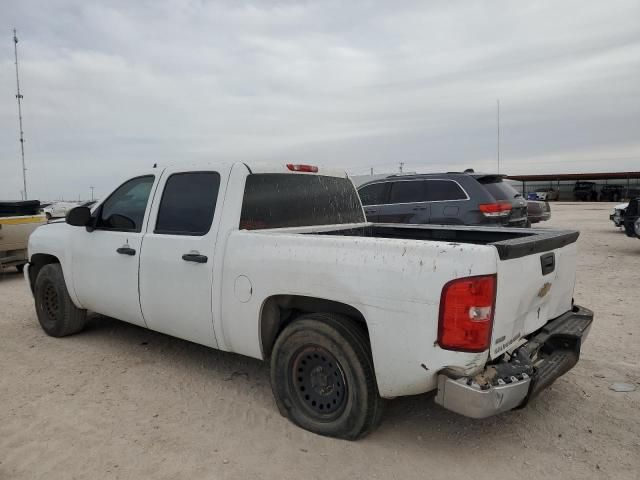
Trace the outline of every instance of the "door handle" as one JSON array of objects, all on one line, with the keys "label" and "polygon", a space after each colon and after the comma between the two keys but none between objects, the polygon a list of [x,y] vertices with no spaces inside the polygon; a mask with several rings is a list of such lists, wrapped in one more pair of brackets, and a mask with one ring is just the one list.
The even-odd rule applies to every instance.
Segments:
[{"label": "door handle", "polygon": [[414,207],[413,210],[416,211],[422,211],[427,209],[427,207]]},{"label": "door handle", "polygon": [[189,253],[187,254],[183,254],[182,257],[183,260],[192,262],[201,263],[207,263],[208,259],[208,257],[207,256],[196,253]]},{"label": "door handle", "polygon": [[125,255],[134,256],[136,252],[136,250],[128,246],[124,246],[117,249],[117,253]]},{"label": "door handle", "polygon": [[365,213],[368,215],[376,214],[376,211],[374,210],[365,210]]}]

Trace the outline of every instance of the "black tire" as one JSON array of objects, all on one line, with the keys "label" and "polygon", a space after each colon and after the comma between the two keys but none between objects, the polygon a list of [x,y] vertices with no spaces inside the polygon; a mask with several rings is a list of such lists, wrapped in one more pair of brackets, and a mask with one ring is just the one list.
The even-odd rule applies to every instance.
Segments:
[{"label": "black tire", "polygon": [[45,213],[45,214],[47,221],[50,221],[52,219],[52,215],[48,212]]},{"label": "black tire", "polygon": [[46,334],[55,337],[61,337],[73,334],[82,330],[86,323],[86,310],[77,308],[73,303],[68,293],[60,264],[55,263],[43,266],[40,270],[36,279],[34,291],[36,311],[39,322]]},{"label": "black tire", "polygon": [[370,348],[364,329],[348,317],[334,314],[318,313],[303,315],[287,326],[277,338],[271,357],[271,385],[279,411],[296,425],[317,434],[351,440],[362,438],[376,428],[381,419],[385,401],[379,396]]},{"label": "black tire", "polygon": [[25,264],[19,264],[21,265],[16,265],[16,269],[19,273],[23,273]]}]

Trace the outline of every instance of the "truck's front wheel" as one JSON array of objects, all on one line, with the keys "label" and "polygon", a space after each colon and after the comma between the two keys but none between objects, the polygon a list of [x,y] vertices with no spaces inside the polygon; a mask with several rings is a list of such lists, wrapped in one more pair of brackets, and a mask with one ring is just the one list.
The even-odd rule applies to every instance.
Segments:
[{"label": "truck's front wheel", "polygon": [[34,293],[37,317],[42,328],[49,335],[55,337],[62,337],[76,333],[84,328],[86,321],[86,310],[77,308],[73,303],[68,293],[60,264],[54,263],[43,266],[38,273],[35,284]]},{"label": "truck's front wheel", "polygon": [[301,317],[286,327],[277,339],[271,358],[271,381],[274,394],[279,410],[293,422],[301,427],[318,434],[352,440],[363,437],[376,427],[381,417],[384,401],[379,397],[369,344],[364,329],[347,317],[331,314],[309,314]]}]

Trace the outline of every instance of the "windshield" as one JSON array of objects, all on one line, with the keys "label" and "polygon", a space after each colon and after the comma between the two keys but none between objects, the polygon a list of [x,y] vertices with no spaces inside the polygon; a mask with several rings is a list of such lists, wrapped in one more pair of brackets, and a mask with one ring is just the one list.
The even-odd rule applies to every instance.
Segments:
[{"label": "windshield", "polygon": [[360,201],[351,179],[317,175],[293,174],[252,174],[247,177],[239,229],[260,229],[355,223],[366,222]]}]

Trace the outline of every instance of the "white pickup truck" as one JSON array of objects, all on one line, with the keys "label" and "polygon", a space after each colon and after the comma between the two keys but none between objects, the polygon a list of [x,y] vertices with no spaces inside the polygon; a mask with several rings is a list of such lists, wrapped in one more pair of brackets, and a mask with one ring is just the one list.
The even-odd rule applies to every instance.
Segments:
[{"label": "white pickup truck", "polygon": [[124,182],[94,208],[76,207],[61,221],[42,226],[29,238],[29,265],[24,272],[34,294],[37,317],[46,334],[62,337],[82,330],[89,310],[200,344],[270,361],[273,392],[280,412],[301,427],[325,435],[355,440],[371,431],[380,420],[385,399],[437,390],[436,403],[463,415],[481,418],[523,406],[535,395],[575,365],[594,316],[589,310],[573,305],[577,231],[367,223],[355,188],[346,174],[299,164],[268,166],[234,163],[157,168]]}]

